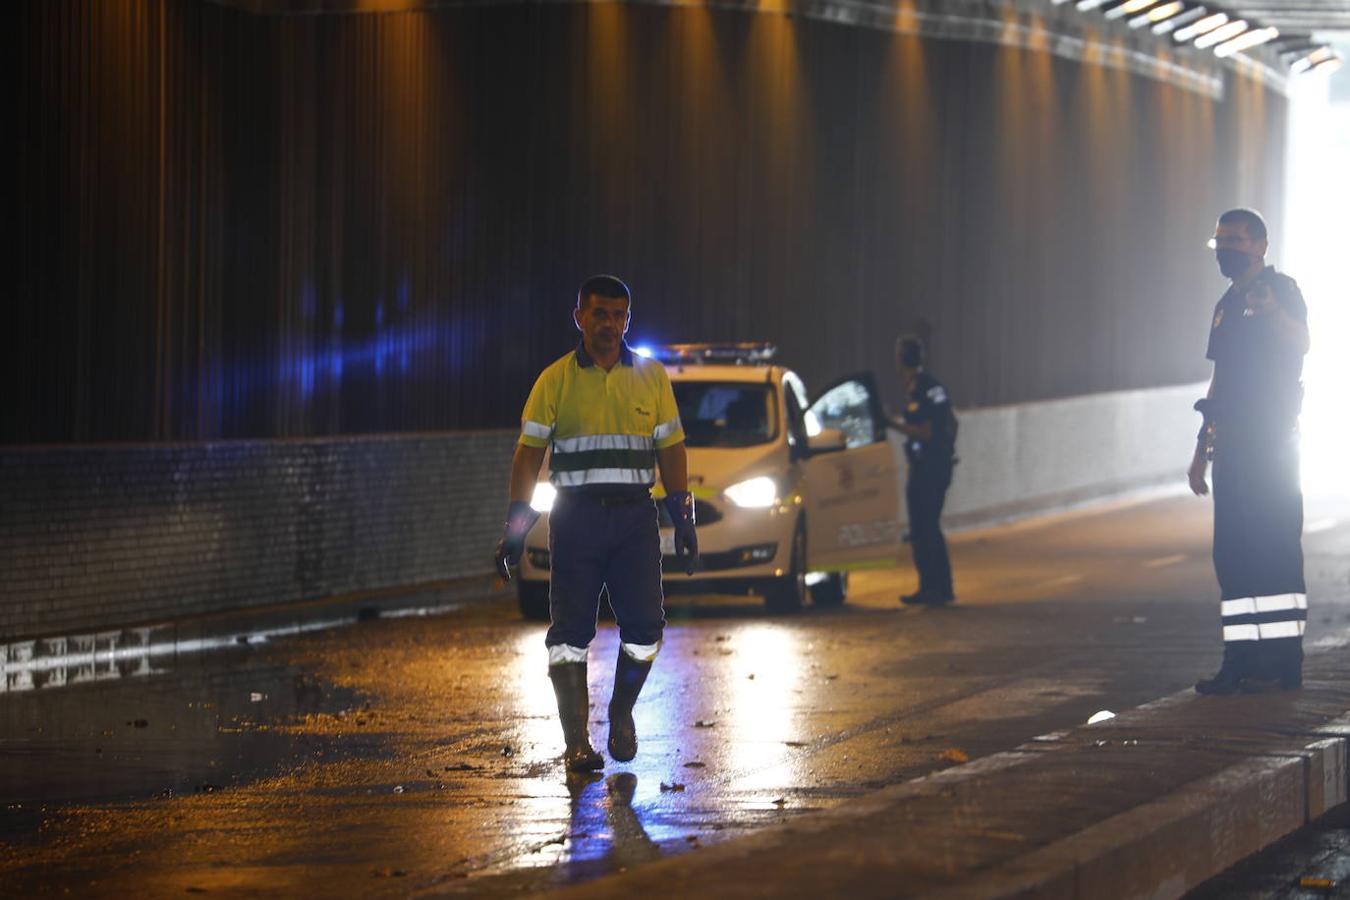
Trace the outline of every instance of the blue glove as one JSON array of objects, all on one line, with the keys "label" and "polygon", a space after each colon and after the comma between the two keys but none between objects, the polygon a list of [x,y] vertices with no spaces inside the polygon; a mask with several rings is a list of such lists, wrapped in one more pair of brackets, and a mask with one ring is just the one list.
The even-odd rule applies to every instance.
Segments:
[{"label": "blue glove", "polygon": [[694,571],[694,564],[699,555],[693,498],[689,491],[669,493],[663,500],[674,525],[674,546],[677,558],[685,559],[686,574],[692,575]]},{"label": "blue glove", "polygon": [[495,567],[503,579],[509,581],[511,577],[511,568],[517,566],[524,551],[526,536],[540,517],[540,513],[536,511],[526,501],[512,501],[509,507],[503,535],[497,546],[495,556]]}]

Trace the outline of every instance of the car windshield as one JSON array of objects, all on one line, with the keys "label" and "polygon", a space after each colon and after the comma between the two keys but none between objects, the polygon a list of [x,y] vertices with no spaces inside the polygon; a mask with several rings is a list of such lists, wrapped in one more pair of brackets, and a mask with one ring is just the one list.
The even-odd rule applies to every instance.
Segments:
[{"label": "car windshield", "polygon": [[771,442],[777,435],[776,413],[771,386],[765,383],[677,381],[673,385],[687,444],[691,447],[746,447]]}]

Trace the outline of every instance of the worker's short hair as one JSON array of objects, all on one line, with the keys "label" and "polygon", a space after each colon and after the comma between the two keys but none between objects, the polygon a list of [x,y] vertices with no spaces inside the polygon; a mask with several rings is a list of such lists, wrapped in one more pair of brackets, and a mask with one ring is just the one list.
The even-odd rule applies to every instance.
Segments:
[{"label": "worker's short hair", "polygon": [[1219,224],[1231,224],[1240,223],[1244,225],[1249,238],[1258,241],[1266,240],[1268,233],[1265,221],[1261,214],[1255,210],[1248,208],[1234,208],[1223,213],[1219,218]]},{"label": "worker's short hair", "polygon": [[901,335],[896,341],[896,353],[902,363],[908,368],[918,368],[924,364],[924,346],[922,341],[914,335]]},{"label": "worker's short hair", "polygon": [[589,277],[579,287],[577,295],[577,309],[584,309],[587,296],[595,296],[612,299],[622,299],[627,301],[631,304],[631,293],[625,283],[616,276],[602,274]]}]

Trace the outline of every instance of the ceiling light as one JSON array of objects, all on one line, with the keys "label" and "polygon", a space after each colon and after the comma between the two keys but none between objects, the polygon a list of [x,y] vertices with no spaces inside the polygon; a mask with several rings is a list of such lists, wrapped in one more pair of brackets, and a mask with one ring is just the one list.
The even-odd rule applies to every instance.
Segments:
[{"label": "ceiling light", "polygon": [[1208,13],[1207,9],[1202,6],[1195,6],[1180,14],[1161,21],[1153,27],[1153,32],[1160,35],[1165,34],[1181,26],[1194,22]]},{"label": "ceiling light", "polygon": [[1313,66],[1312,71],[1324,75],[1328,75],[1337,71],[1343,67],[1343,60],[1338,56],[1333,56]]},{"label": "ceiling light", "polygon": [[1115,6],[1105,12],[1105,18],[1113,20],[1131,14],[1136,13],[1154,4],[1158,0],[1125,0],[1125,2]]},{"label": "ceiling light", "polygon": [[1229,21],[1228,14],[1218,12],[1207,16],[1187,26],[1176,31],[1173,37],[1178,42],[1185,43],[1198,36],[1202,35],[1223,25]]},{"label": "ceiling light", "polygon": [[1247,30],[1247,20],[1237,20],[1224,25],[1197,38],[1194,42],[1194,46],[1198,49],[1206,49],[1236,37]]},{"label": "ceiling light", "polygon": [[1274,26],[1250,31],[1217,46],[1214,51],[1217,57],[1227,57],[1239,52],[1259,45],[1275,39],[1280,34]]},{"label": "ceiling light", "polygon": [[1174,16],[1184,8],[1184,3],[1179,0],[1174,0],[1153,8],[1129,21],[1130,28],[1139,28],[1151,23],[1155,23]]}]

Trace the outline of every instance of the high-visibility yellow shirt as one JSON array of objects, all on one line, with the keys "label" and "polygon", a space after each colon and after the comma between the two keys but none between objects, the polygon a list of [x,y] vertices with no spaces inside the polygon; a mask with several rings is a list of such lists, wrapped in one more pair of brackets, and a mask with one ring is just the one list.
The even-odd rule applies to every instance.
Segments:
[{"label": "high-visibility yellow shirt", "polygon": [[620,361],[608,372],[596,365],[580,343],[576,349],[551,364],[538,376],[524,408],[520,444],[537,448],[550,447],[550,482],[558,488],[602,486],[652,486],[656,479],[656,450],[672,446],[685,440],[669,376],[660,362],[633,354],[626,344],[621,350]]}]

